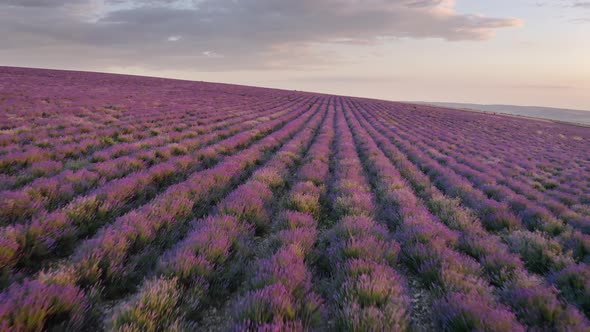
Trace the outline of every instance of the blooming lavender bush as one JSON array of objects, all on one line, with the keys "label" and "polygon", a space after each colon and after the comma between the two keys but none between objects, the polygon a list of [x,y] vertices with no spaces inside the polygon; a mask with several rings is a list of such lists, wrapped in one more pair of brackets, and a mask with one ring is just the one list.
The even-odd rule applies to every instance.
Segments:
[{"label": "blooming lavender bush", "polygon": [[218,330],[249,331],[525,331],[586,331],[590,329],[590,189],[589,129],[571,125],[428,106],[290,91],[130,76],[0,67],[0,214],[0,331],[87,330],[147,331]]}]

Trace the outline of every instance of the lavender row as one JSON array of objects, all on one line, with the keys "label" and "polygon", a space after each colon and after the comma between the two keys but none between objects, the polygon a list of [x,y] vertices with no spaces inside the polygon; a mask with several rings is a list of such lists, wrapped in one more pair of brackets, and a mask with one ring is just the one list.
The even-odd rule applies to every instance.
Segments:
[{"label": "lavender row", "polygon": [[[17,163],[8,156],[4,156],[6,163],[22,165],[18,173],[12,176],[3,175],[0,188],[9,189],[16,189],[39,178],[52,176],[67,170],[74,170],[86,167],[91,163],[100,163],[115,158],[125,156],[135,151],[153,146],[163,145],[168,142],[172,142],[196,136],[202,129],[196,130],[191,128],[188,130],[175,124],[164,126],[160,121],[139,128],[129,129],[121,129],[125,132],[138,131],[139,137],[104,136],[96,138],[97,142],[93,144],[92,151],[88,146],[80,148],[71,144],[63,144],[53,140],[51,146],[46,147],[56,156],[49,158],[42,158],[42,151],[19,152],[20,158],[24,159]],[[178,122],[183,121],[186,125],[199,122],[199,119],[183,119],[179,117]],[[41,160],[32,162],[30,155]]]},{"label": "lavender row", "polygon": [[[207,91],[199,98],[194,98],[195,91],[182,99],[167,100],[163,103],[158,101],[161,95],[146,90],[144,96],[129,96],[116,100],[120,93],[138,92],[114,90],[108,86],[104,86],[108,90],[105,98],[89,101],[85,101],[76,107],[65,107],[51,103],[42,113],[38,109],[41,103],[33,104],[31,110],[19,104],[19,100],[5,99],[6,115],[11,119],[29,119],[20,127],[11,129],[0,139],[0,143],[11,146],[38,140],[40,147],[33,153],[26,154],[36,160],[44,155],[46,150],[49,154],[56,154],[62,147],[51,148],[56,141],[55,136],[64,136],[66,132],[54,132],[49,139],[43,139],[44,128],[52,128],[52,122],[64,131],[70,131],[74,140],[79,139],[85,135],[93,135],[94,139],[87,139],[87,144],[76,146],[71,144],[62,151],[66,154],[59,154],[55,156],[60,162],[64,158],[73,157],[94,145],[107,146],[114,140],[128,141],[134,139],[129,134],[131,130],[143,137],[161,123],[173,126],[177,131],[190,127],[182,123],[183,119],[198,118],[208,114],[213,114],[232,106],[239,109],[243,106],[265,109],[264,103],[286,100],[285,95],[261,94],[259,90],[253,93],[263,98],[225,98],[227,94],[219,91]],[[20,130],[27,136],[14,142],[9,141],[12,135]],[[53,98],[70,93],[62,89],[56,91],[49,90]],[[73,99],[86,99],[74,89],[69,97]],[[168,86],[153,86],[152,90],[161,94]],[[103,122],[106,132],[101,134],[94,125]],[[82,126],[83,133],[75,133],[81,123],[90,125],[90,129]],[[10,164],[11,158],[5,155],[1,162]],[[99,104],[118,101],[118,106]],[[24,81],[19,81],[15,88],[22,87]],[[177,86],[172,88],[175,95],[179,90]],[[44,91],[39,86],[37,91]],[[100,142],[103,137],[107,142]],[[145,125],[141,125],[145,118]]]},{"label": "lavender row", "polygon": [[[36,145],[23,149],[16,149],[20,144],[9,145],[13,149],[2,154],[2,161],[0,165],[0,169],[4,175],[13,175],[18,174],[17,183],[26,181],[38,174],[40,168],[47,164],[64,164],[64,162],[71,164],[88,156],[119,143],[132,142],[146,137],[148,133],[158,133],[167,127],[172,131],[180,131],[186,126],[179,126],[181,122],[180,116],[185,112],[177,111],[179,116],[177,124],[166,125],[161,119],[147,120],[145,125],[135,122],[131,126],[120,123],[112,123],[101,130],[94,128],[87,128],[79,129],[83,133],[77,132],[71,133],[71,137],[64,138],[64,133],[56,133],[57,138],[51,137],[41,140],[43,135],[39,131],[35,131],[35,139],[40,140]],[[75,129],[75,127],[60,126],[64,128]],[[3,144],[10,144],[6,140]],[[29,177],[27,173],[32,173]]]},{"label": "lavender row", "polygon": [[354,115],[348,114],[349,120],[373,181],[381,204],[392,209],[390,213],[394,215],[392,222],[396,225],[396,238],[401,242],[401,260],[430,291],[435,298],[432,311],[433,319],[438,328],[446,331],[457,330],[474,330],[485,329],[491,331],[513,331],[524,330],[513,313],[499,303],[494,295],[493,290],[482,277],[480,265],[472,259],[453,250],[452,244],[458,240],[458,234],[450,230],[428,211],[402,178],[399,172],[378,147],[371,137],[363,130]]},{"label": "lavender row", "polygon": [[79,198],[63,209],[33,220],[30,224],[6,227],[2,229],[4,235],[2,239],[6,245],[6,249],[2,257],[3,268],[9,269],[17,265],[26,266],[38,263],[58,252],[69,252],[79,238],[93,234],[97,229],[117,216],[154,197],[158,192],[174,183],[184,179],[191,173],[201,168],[210,166],[212,161],[206,162],[203,158],[218,158],[224,154],[229,154],[246,146],[260,135],[264,135],[301,114],[304,110],[300,110],[296,112],[284,114],[276,119],[261,124],[250,131],[241,133],[186,156],[173,159],[166,163],[155,166],[144,172],[138,172],[136,176],[114,181],[89,196]]},{"label": "lavender row", "polygon": [[[499,202],[490,198],[466,179],[452,169],[441,164],[415,147],[420,145],[405,143],[406,148],[410,150],[409,157],[414,158],[416,163],[432,177],[436,185],[445,189],[452,196],[461,198],[465,204],[477,212],[480,218],[488,230],[497,231],[505,229],[512,230],[525,228],[542,232],[543,234],[533,234],[526,232],[517,232],[509,241],[514,249],[524,254],[531,242],[536,249],[533,253],[527,253],[523,259],[531,271],[538,273],[545,273],[550,270],[560,270],[574,261],[581,261],[583,265],[587,265],[588,255],[590,248],[590,238],[585,234],[571,228],[546,213],[539,207],[526,205],[527,201],[517,200],[510,202]],[[398,132],[391,131],[392,135],[405,142]],[[534,256],[540,251],[544,253],[539,257]],[[514,211],[523,211],[527,213],[515,214]]]},{"label": "lavender row", "polygon": [[[166,147],[156,149],[152,146],[147,146],[145,151],[131,157],[127,156],[117,158],[108,162],[93,165],[86,169],[75,172],[67,171],[52,178],[40,179],[32,184],[18,191],[0,192],[0,222],[7,224],[20,222],[36,215],[43,215],[48,213],[79,195],[97,186],[104,185],[106,181],[122,177],[130,173],[140,174],[142,170],[164,162],[174,165],[174,160],[180,160],[185,155],[194,153],[196,149],[215,142],[228,136],[251,128],[263,120],[254,121],[239,122],[222,131],[220,126],[215,132],[211,131],[207,134],[174,143]],[[280,110],[264,120],[270,120],[277,118],[287,111]],[[264,112],[257,115],[266,115]]]},{"label": "lavender row", "polygon": [[[586,300],[590,294],[590,289],[587,285],[590,277],[590,270],[587,264],[578,264],[563,256],[561,247],[556,243],[547,239],[540,235],[520,231],[512,234],[501,234],[503,240],[509,244],[512,251],[519,253],[525,262],[527,268],[533,272],[546,274],[547,279],[557,286],[562,292],[563,296],[577,306],[588,315],[590,311],[590,303]],[[521,275],[520,271],[521,263],[506,255],[505,250],[497,247],[493,249],[499,251],[493,259],[488,259],[486,269],[491,273],[495,273],[497,278],[504,282],[508,279]],[[547,294],[548,298],[545,303],[551,303],[557,313],[564,307],[551,295],[554,291],[540,287],[536,294]],[[480,252],[482,244],[468,234],[465,238],[467,242],[464,246],[473,252]],[[433,203],[435,209],[448,208],[457,204],[447,201]],[[459,213],[462,219],[461,224],[467,224],[471,217],[463,213]],[[428,188],[424,181],[428,181],[428,177],[423,177],[418,186],[422,188]],[[575,252],[587,252],[587,243],[586,248],[582,247]],[[584,246],[583,239],[578,238],[578,246]],[[576,238],[568,240],[575,244]],[[502,270],[500,263],[505,264]],[[494,246],[486,249],[491,251]],[[455,226],[461,228],[467,226]]]},{"label": "lavender row", "polygon": [[[17,218],[27,218],[41,210],[52,210],[69,201],[74,197],[98,185],[103,185],[105,181],[122,177],[132,172],[142,170],[159,162],[169,159],[171,154],[179,155],[189,153],[187,148],[174,143],[167,148],[148,150],[158,145],[145,144],[141,147],[147,150],[132,157],[126,156],[120,156],[115,159],[85,166],[85,168],[78,171],[66,170],[54,176],[38,179],[31,184],[17,191],[7,191],[0,193],[0,218],[6,223],[18,222]],[[117,145],[117,150],[112,150],[117,157],[123,151],[127,151],[131,145]],[[189,144],[190,147],[202,143],[202,138],[182,141]],[[218,134],[210,134],[209,137],[215,138]],[[50,164],[46,170],[54,170]],[[163,139],[159,142],[163,143],[167,140]],[[54,169],[58,172],[61,167]],[[49,174],[54,172],[44,173]]]},{"label": "lavender row", "polygon": [[[581,158],[584,144],[584,140],[588,138],[581,128],[534,121],[492,116],[482,116],[468,112],[450,111],[428,107],[415,107],[414,111],[400,105],[387,105],[387,109],[394,111],[396,115],[396,119],[406,127],[425,128],[427,136],[440,134],[441,139],[448,139],[452,137],[453,141],[449,148],[455,149],[459,147],[471,155],[473,159],[480,159],[484,163],[503,164],[513,171],[508,175],[520,173],[537,178],[541,181],[541,186],[545,186],[543,178],[552,172],[577,172],[578,176],[573,178],[568,175],[559,181],[568,185],[587,182],[588,178],[583,176],[588,169],[588,159]],[[486,146],[493,146],[496,155],[492,158],[481,158],[481,152],[487,152]],[[419,111],[420,117],[411,116]],[[555,185],[547,182],[551,187]],[[469,140],[463,139],[469,136]]]},{"label": "lavender row", "polygon": [[589,216],[590,158],[587,154],[588,128],[420,105],[208,83],[69,72],[0,68],[1,102],[0,135],[0,214],[12,210],[1,197],[19,193],[24,197],[0,230],[0,331],[79,330],[234,330],[238,331],[307,330],[589,330],[590,299],[590,238],[583,231]]},{"label": "lavender row", "polygon": [[333,128],[334,112],[332,107],[328,106],[329,110],[316,140],[310,148],[298,175],[299,180],[293,187],[288,195],[284,208],[273,227],[274,233],[269,236],[270,245],[261,258],[257,259],[250,270],[245,284],[246,292],[235,301],[233,312],[234,330],[270,331],[279,330],[310,330],[319,327],[322,322],[322,300],[313,290],[312,275],[307,263],[317,238],[317,226],[321,211],[320,196],[325,195],[325,182],[328,178],[330,149],[331,143],[334,136]]},{"label": "lavender row", "polygon": [[[437,123],[428,121],[427,128],[417,125],[416,119],[401,117],[396,117],[404,127],[419,131],[421,136],[428,138],[436,137],[440,141],[438,145],[442,146],[445,141],[449,151],[459,149],[470,156],[466,161],[474,162],[479,166],[484,166],[490,161],[502,172],[504,179],[520,175],[523,180],[533,180],[531,186],[535,186],[538,192],[547,191],[555,193],[564,190],[566,190],[556,197],[571,205],[577,202],[588,201],[588,196],[585,196],[584,187],[590,184],[588,177],[581,176],[589,169],[590,163],[578,157],[577,151],[573,150],[571,146],[579,145],[575,139],[583,139],[579,136],[569,137],[561,134],[555,135],[555,131],[550,128],[537,129],[535,133],[531,133],[524,130],[520,130],[526,135],[521,135],[517,138],[512,138],[513,132],[508,132],[503,135],[497,135],[497,131],[489,133],[483,127],[476,133],[462,127],[460,131],[446,131],[442,134],[432,129],[438,127]],[[558,140],[550,145],[538,139],[540,134],[557,136],[551,139]],[[560,178],[552,179],[552,172],[563,173],[569,173]],[[472,140],[464,140],[465,135],[471,135]],[[511,156],[506,156],[506,152],[511,152]],[[547,198],[555,199],[550,194]],[[481,162],[475,161],[482,158]],[[469,124],[466,128],[472,128]],[[521,148],[527,146],[526,150]]]},{"label": "lavender row", "polygon": [[[478,142],[478,148],[484,152],[477,151],[473,148],[463,147],[455,140],[446,144],[450,148],[452,143],[454,149],[462,149],[463,154],[469,154],[475,156],[480,155],[485,158],[483,162],[473,158],[465,158],[458,154],[457,160],[461,163],[467,164],[472,168],[482,172],[490,172],[489,174],[497,178],[499,184],[504,185],[515,191],[541,203],[553,212],[561,216],[562,215],[567,218],[573,218],[577,216],[570,216],[571,209],[575,209],[575,205],[584,200],[584,193],[582,188],[574,189],[573,185],[584,182],[581,178],[568,176],[566,183],[563,179],[558,182],[549,179],[545,179],[536,172],[527,162],[521,163],[523,166],[516,165],[517,159],[509,160],[493,160],[494,168],[492,168],[484,161],[493,159],[494,155],[501,153],[501,150],[495,144],[491,144],[485,141]],[[583,169],[575,169],[569,164],[567,170],[583,174]],[[570,164],[573,162],[568,160]]]},{"label": "lavender row", "polygon": [[[285,184],[288,172],[301,157],[314,135],[314,131],[321,123],[323,115],[317,114],[305,129],[298,134],[288,143],[264,166],[256,171],[250,180],[237,188],[218,204],[213,215],[201,220],[194,220],[186,238],[160,257],[157,276],[145,282],[133,299],[120,305],[108,322],[112,329],[117,330],[137,329],[142,330],[166,330],[178,326],[190,327],[189,317],[201,308],[209,295],[212,281],[223,279],[225,270],[232,260],[243,260],[247,258],[242,252],[247,251],[255,234],[264,234],[270,222],[270,206],[276,194]],[[173,299],[173,303],[167,303],[163,307],[160,299]]]},{"label": "lavender row", "polygon": [[[22,130],[19,134],[17,129],[8,134],[2,136],[0,155],[17,157],[19,153],[27,155],[37,151],[38,157],[45,160],[69,158],[79,156],[101,146],[108,146],[107,141],[99,139],[109,137],[113,139],[119,138],[123,140],[135,140],[144,137],[146,133],[141,131],[147,128],[157,131],[162,129],[177,130],[183,129],[179,121],[184,120],[196,123],[200,118],[213,116],[205,111],[186,114],[184,110],[170,110],[166,112],[157,112],[137,109],[126,111],[131,117],[127,120],[113,117],[103,110],[97,110],[93,112],[78,112],[74,116],[78,118],[78,123],[68,121],[67,112],[61,115],[67,117],[60,122],[56,115],[52,118],[44,117],[40,119],[33,119],[30,130],[37,130],[34,136],[28,131]],[[48,148],[58,148],[53,151]],[[13,161],[19,161],[16,157]]]},{"label": "lavender row", "polygon": [[391,238],[385,227],[373,221],[374,209],[372,194],[363,173],[363,169],[356,151],[350,130],[345,121],[342,109],[337,109],[335,125],[336,140],[335,149],[335,181],[332,185],[331,191],[333,196],[332,205],[340,220],[322,238],[321,246],[333,281],[326,293],[331,295],[327,298],[332,306],[338,330],[355,331],[364,330],[387,331],[409,330],[409,300],[404,280],[392,267],[396,263],[400,245]]},{"label": "lavender row", "polygon": [[[231,111],[221,110],[225,112],[212,119],[197,118],[190,121],[181,115],[177,122],[170,125],[169,132],[157,127],[160,123],[140,129],[144,137],[140,140],[123,139],[119,137],[117,141],[109,140],[104,149],[100,149],[84,155],[90,155],[85,159],[80,156],[69,156],[79,158],[64,163],[64,159],[40,161],[31,165],[27,170],[21,170],[18,175],[11,178],[4,176],[0,188],[9,186],[14,189],[37,178],[54,175],[61,171],[71,168],[77,169],[90,167],[94,163],[99,163],[94,167],[108,171],[114,158],[126,156],[132,153],[163,145],[171,142],[176,143],[183,139],[194,138],[200,135],[211,133],[215,130],[223,127],[224,123],[230,123],[233,118],[245,113],[236,111],[234,116]],[[278,107],[286,107],[285,103],[271,105],[263,111],[252,110],[253,106],[247,107],[252,115],[249,119],[255,119],[257,114],[261,118],[273,108]],[[154,157],[158,157],[157,153],[165,155],[171,153],[165,148],[144,153],[147,163]],[[52,151],[61,149],[61,145],[53,143]],[[191,127],[191,123],[202,125],[209,124],[205,126]],[[172,145],[170,149],[174,151],[180,151]],[[37,158],[39,153],[32,154]],[[11,161],[7,157],[6,162]]]},{"label": "lavender row", "polygon": [[[285,93],[270,93],[245,87],[233,87],[232,91],[211,89],[210,85],[192,82],[167,82],[160,80],[142,81],[141,85],[122,85],[118,78],[101,81],[100,89],[96,85],[96,77],[76,77],[72,79],[73,84],[67,87],[56,83],[54,78],[36,80],[40,77],[15,76],[3,70],[2,81],[13,79],[16,81],[5,84],[3,103],[5,111],[2,123],[11,130],[28,128],[39,122],[39,127],[51,129],[51,121],[60,116],[62,122],[53,122],[55,127],[71,130],[80,125],[80,120],[74,116],[79,113],[90,118],[89,124],[105,122],[112,125],[114,120],[120,124],[137,122],[137,117],[166,119],[169,113],[182,109],[201,114],[211,113],[221,105],[238,105],[253,104],[252,99],[245,95],[254,95],[263,99],[277,99],[286,95]],[[226,98],[230,94],[239,95],[243,98]],[[35,88],[26,88],[30,84]],[[70,118],[75,119],[69,123]]]},{"label": "lavender row", "polygon": [[[439,136],[436,144],[426,138],[432,135],[425,130],[409,129],[412,127],[405,127],[406,134],[398,133],[405,139],[414,139],[427,146],[434,147],[436,151],[425,150],[440,162],[468,179],[489,196],[499,201],[507,201],[514,212],[522,217],[526,224],[546,224],[550,227],[549,232],[554,234],[566,231],[568,227],[554,217],[562,219],[586,234],[590,233],[590,217],[584,218],[564,205],[549,199],[540,197],[537,189],[531,187],[527,188],[521,182],[517,182],[514,177],[507,178],[505,174],[501,174],[498,170],[502,170],[496,163],[495,168],[473,161],[474,152],[469,153],[470,158],[466,158],[466,152],[453,152],[442,148],[446,140],[446,136]],[[488,152],[479,152],[483,155],[491,152],[494,148],[483,142],[477,146],[482,150]],[[551,209],[551,213],[547,208]]]},{"label": "lavender row", "polygon": [[[103,289],[101,297],[121,293],[133,285],[134,281],[149,264],[150,255],[156,253],[168,244],[173,243],[186,227],[191,217],[207,211],[210,203],[221,196],[247,174],[246,170],[251,168],[269,152],[280,145],[306,124],[315,112],[307,112],[302,116],[286,124],[282,129],[267,136],[254,145],[233,156],[227,158],[213,168],[195,174],[183,183],[171,187],[149,205],[118,218],[115,223],[103,229],[94,238],[87,240],[80,246],[71,260],[48,272],[40,274],[38,278],[32,281],[26,280],[21,284],[14,283],[5,293],[18,293],[18,289],[29,289],[33,283],[38,282],[45,284],[62,284],[73,289],[87,289],[86,298],[95,298],[93,289],[100,284]],[[38,324],[44,324],[44,320],[26,316],[29,307],[11,307],[10,302],[16,300],[6,296],[0,304],[8,320],[12,320],[15,327],[22,323],[20,319],[32,319]],[[27,299],[49,296],[41,291],[41,293],[25,292]],[[56,306],[44,310],[36,306],[35,310],[42,312],[56,310]],[[62,306],[57,306],[60,311]]]},{"label": "lavender row", "polygon": [[[559,242],[549,238],[540,233],[533,234],[527,231],[522,231],[527,226],[534,230],[550,231],[553,224],[540,219],[538,224],[523,225],[523,221],[512,212],[510,206],[504,202],[499,202],[489,198],[480,190],[474,187],[469,181],[457,174],[451,169],[445,167],[411,144],[402,139],[393,131],[388,131],[397,139],[393,142],[433,180],[434,184],[450,196],[460,198],[464,204],[475,211],[488,231],[499,232],[504,230],[510,232],[522,230],[514,233],[511,238],[506,238],[513,250],[521,252],[523,259],[530,270],[537,273],[544,273],[550,270],[558,270],[573,262],[573,255],[580,260],[586,256],[588,246],[586,237],[575,231],[565,232],[559,235]],[[536,249],[531,253],[527,253],[531,247]]]},{"label": "lavender row", "polygon": [[[531,233],[524,231],[520,231],[502,235],[502,239],[508,244],[513,252],[519,253],[525,263],[527,269],[533,272],[545,274],[546,278],[553,281],[564,293],[566,298],[576,304],[588,315],[588,304],[584,299],[584,295],[590,292],[589,287],[585,285],[589,279],[590,271],[587,261],[590,244],[587,235],[580,234],[580,232],[567,229],[559,235],[556,241],[540,233]],[[584,262],[577,264],[572,260],[572,255],[577,260],[583,260]],[[444,172],[441,167],[440,172]]]},{"label": "lavender row", "polygon": [[[199,125],[205,122],[210,122],[224,114],[217,113],[215,109],[206,105],[206,100],[195,100],[194,104],[187,108],[149,109],[132,107],[124,109],[116,106],[96,107],[93,111],[83,110],[71,110],[75,118],[68,118],[70,110],[56,108],[52,110],[50,114],[36,118],[31,117],[31,126],[38,131],[34,136],[24,129],[20,131],[15,128],[8,134],[1,136],[0,143],[0,155],[16,152],[25,152],[36,147],[44,148],[64,144],[80,142],[92,137],[112,137],[113,133],[118,132],[122,135],[121,139],[128,139],[144,137],[149,131],[172,130],[181,131],[189,127],[187,123]],[[239,105],[230,101],[217,106],[231,115],[232,109]],[[78,121],[67,122],[74,119],[78,117]],[[259,101],[267,103],[271,99]],[[57,122],[60,114],[62,122]],[[253,103],[250,107],[256,107]],[[29,116],[22,114],[25,118]],[[109,128],[109,131],[103,131]]]},{"label": "lavender row", "polygon": [[[504,239],[511,245],[512,250],[520,252],[528,269],[536,273],[545,273],[552,270],[559,270],[573,263],[573,257],[584,259],[588,251],[587,237],[575,231],[563,232],[559,237],[559,243],[539,233],[532,233],[525,231],[520,219],[511,212],[508,204],[495,201],[489,198],[481,191],[473,187],[471,183],[464,178],[458,175],[451,169],[445,167],[418,149],[414,144],[410,144],[400,138],[397,132],[387,130],[393,142],[413,162],[431,178],[434,184],[447,194],[461,199],[463,203],[477,213],[485,228],[489,231],[498,232],[506,229],[509,233],[515,230],[521,230]],[[534,227],[549,229],[550,224],[541,224]]]},{"label": "lavender row", "polygon": [[[512,308],[522,322],[530,326],[544,327],[551,326],[558,329],[588,326],[586,321],[574,310],[566,304],[560,301],[557,292],[553,288],[546,285],[544,281],[530,274],[524,269],[524,265],[517,255],[513,254],[498,236],[492,235],[486,232],[477,218],[470,214],[470,211],[460,206],[457,201],[446,197],[431,184],[427,176],[422,173],[381,133],[375,128],[385,129],[382,122],[369,122],[357,112],[355,112],[363,127],[375,141],[384,154],[395,164],[400,173],[411,185],[419,197],[423,199],[433,213],[447,226],[460,234],[451,243],[454,250],[464,252],[477,260],[490,283],[502,291],[495,290],[499,293],[501,300]],[[583,289],[570,289],[567,295],[579,294],[577,300],[573,299],[575,304],[583,304]],[[560,276],[561,282],[565,285],[572,277],[579,278],[570,271]],[[470,304],[478,306],[477,301]],[[465,297],[461,300],[469,302]]]}]

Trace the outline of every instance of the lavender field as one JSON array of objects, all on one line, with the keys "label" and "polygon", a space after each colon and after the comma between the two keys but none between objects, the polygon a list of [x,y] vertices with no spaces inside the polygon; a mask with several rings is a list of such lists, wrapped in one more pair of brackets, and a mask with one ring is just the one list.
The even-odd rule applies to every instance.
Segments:
[{"label": "lavender field", "polygon": [[242,86],[105,74],[0,67],[0,331],[196,331],[590,331],[590,128],[422,105]]}]

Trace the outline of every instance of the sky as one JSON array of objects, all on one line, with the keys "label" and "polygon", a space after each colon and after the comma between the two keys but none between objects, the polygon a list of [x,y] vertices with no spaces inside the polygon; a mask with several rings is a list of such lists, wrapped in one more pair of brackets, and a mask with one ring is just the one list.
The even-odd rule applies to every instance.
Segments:
[{"label": "sky", "polygon": [[0,65],[110,72],[231,83],[369,97],[390,100],[455,102],[549,106],[590,110],[590,1],[576,0],[149,0],[0,0]]}]

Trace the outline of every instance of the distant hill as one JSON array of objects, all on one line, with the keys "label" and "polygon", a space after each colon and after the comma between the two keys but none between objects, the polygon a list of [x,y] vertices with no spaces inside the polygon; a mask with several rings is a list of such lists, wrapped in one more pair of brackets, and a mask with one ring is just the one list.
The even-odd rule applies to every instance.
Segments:
[{"label": "distant hill", "polygon": [[554,120],[566,122],[590,125],[590,111],[566,109],[546,107],[532,106],[499,105],[487,105],[463,103],[428,102],[416,102],[416,103],[433,105],[447,107],[476,110],[485,112],[502,113],[521,116],[531,117]]}]

